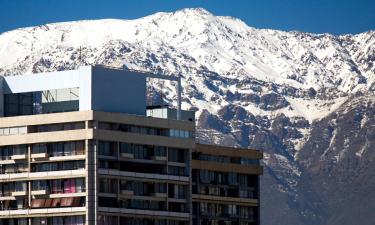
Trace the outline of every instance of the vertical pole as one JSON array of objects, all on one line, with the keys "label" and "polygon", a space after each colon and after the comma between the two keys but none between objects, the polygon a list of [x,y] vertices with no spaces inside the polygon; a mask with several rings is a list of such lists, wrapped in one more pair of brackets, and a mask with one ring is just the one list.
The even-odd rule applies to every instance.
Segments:
[{"label": "vertical pole", "polygon": [[[85,142],[86,164],[86,225],[98,225],[97,206],[98,202],[97,195],[97,151],[98,141],[95,139],[86,139]],[[93,124],[93,128],[89,127],[89,123],[87,120],[85,123],[85,129],[96,129],[98,125],[94,119]]]},{"label": "vertical pole", "polygon": [[[28,144],[27,147],[27,151],[28,167],[28,173],[30,174],[32,172],[31,169],[31,144]],[[31,210],[31,204],[32,198],[31,199],[32,186],[31,188],[32,181],[28,181],[28,212],[29,213],[30,208]],[[30,225],[32,224],[32,220],[30,216],[28,219],[28,221]]]},{"label": "vertical pole", "polygon": [[181,76],[179,75],[177,82],[177,120],[181,120]]},{"label": "vertical pole", "polygon": [[3,88],[4,84],[3,83],[5,82],[4,77],[0,75],[0,117],[3,117],[4,115],[4,110],[5,112],[4,107],[5,109],[4,98]]},{"label": "vertical pole", "polygon": [[188,160],[187,165],[189,172],[189,178],[188,195],[187,193],[188,199],[188,203],[190,218],[190,225],[193,225],[193,210],[192,193],[192,175],[193,177],[192,170],[192,155],[193,149],[189,148],[188,153]]}]

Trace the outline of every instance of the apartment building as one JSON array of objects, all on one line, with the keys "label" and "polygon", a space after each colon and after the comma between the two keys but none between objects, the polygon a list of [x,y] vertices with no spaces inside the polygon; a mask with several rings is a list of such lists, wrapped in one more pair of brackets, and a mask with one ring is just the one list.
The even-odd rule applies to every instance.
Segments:
[{"label": "apartment building", "polygon": [[259,225],[259,177],[262,173],[262,167],[259,166],[259,160],[262,159],[262,153],[256,150],[231,148],[219,146],[197,144],[192,154],[192,191],[193,213],[193,224],[206,225],[235,225]]},{"label": "apartment building", "polygon": [[[217,147],[220,151],[212,151],[216,147],[196,144],[194,113],[181,110],[180,97],[181,84],[179,79],[175,77],[97,66],[86,66],[75,70],[16,76],[0,77],[0,225],[164,225],[217,224],[259,224],[259,183],[258,176],[262,170],[258,163],[262,155],[259,151],[230,149]],[[146,82],[150,79],[166,79],[176,82],[178,109],[146,108]],[[247,218],[232,217],[227,220],[221,220],[212,215],[206,216],[203,209],[206,203],[210,203],[221,197],[226,205],[235,205],[236,210],[251,215]],[[200,174],[215,173],[236,174],[237,183],[228,183],[226,190],[229,194],[202,192],[205,185],[215,184],[216,180],[210,180],[208,184]],[[210,161],[206,155],[229,157],[230,163],[218,161]],[[243,176],[247,176],[248,186],[242,187]],[[221,163],[231,166],[224,171],[220,168]],[[206,163],[213,166],[206,169]],[[233,194],[234,188],[239,193]]]}]

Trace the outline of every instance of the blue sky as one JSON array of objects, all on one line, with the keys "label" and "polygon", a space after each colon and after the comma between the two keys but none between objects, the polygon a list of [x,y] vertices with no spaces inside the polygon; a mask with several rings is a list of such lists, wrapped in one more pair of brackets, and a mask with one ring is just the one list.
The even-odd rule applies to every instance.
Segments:
[{"label": "blue sky", "polygon": [[221,15],[237,17],[244,21],[250,26],[258,28],[266,28],[284,30],[298,30],[307,32],[322,33],[344,34],[349,33],[358,33],[369,30],[375,30],[375,0],[131,0],[105,0],[101,1],[93,0],[0,0],[0,33],[20,27],[34,26],[54,22],[68,21],[86,19],[114,18],[131,19],[137,18],[161,11],[173,11],[184,8],[191,7],[202,7],[216,15]]}]

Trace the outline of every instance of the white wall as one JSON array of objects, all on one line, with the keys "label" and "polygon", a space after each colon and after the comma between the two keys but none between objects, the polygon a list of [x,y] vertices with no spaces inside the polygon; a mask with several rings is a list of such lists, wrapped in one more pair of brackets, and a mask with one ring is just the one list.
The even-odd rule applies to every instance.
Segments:
[{"label": "white wall", "polygon": [[[13,76],[9,76],[5,77],[4,94],[16,93],[31,92],[46,90],[57,89],[69,88],[74,87],[79,87],[80,83],[79,77],[88,70],[80,69],[78,70],[73,70],[54,72],[35,74],[19,75]],[[90,74],[85,74],[88,76]]]},{"label": "white wall", "polygon": [[79,109],[80,111],[85,110],[90,110],[92,109],[91,105],[92,105],[92,67],[90,66],[84,66],[86,67],[81,67],[78,69],[82,72],[79,73]]}]

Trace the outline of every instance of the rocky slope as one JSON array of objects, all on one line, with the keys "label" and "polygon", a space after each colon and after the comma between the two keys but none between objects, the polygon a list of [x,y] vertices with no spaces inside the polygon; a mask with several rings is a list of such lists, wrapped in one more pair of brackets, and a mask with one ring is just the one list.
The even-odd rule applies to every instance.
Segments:
[{"label": "rocky slope", "polygon": [[[135,20],[102,20],[59,23],[14,30],[0,35],[0,75],[10,75],[72,69],[89,64],[102,64],[175,75],[183,76],[183,108],[197,110],[198,139],[202,142],[212,142],[225,145],[256,148],[265,151],[265,174],[262,179],[262,225],[289,224],[374,224],[375,219],[372,215],[375,197],[371,189],[375,181],[373,169],[374,129],[375,51],[375,31],[370,31],[355,35],[334,36],[329,34],[316,34],[251,28],[236,18],[215,16],[203,9],[185,9],[171,13],[159,13]],[[174,105],[174,86],[168,82],[153,82],[150,87],[156,96],[163,95],[167,103]]]}]

